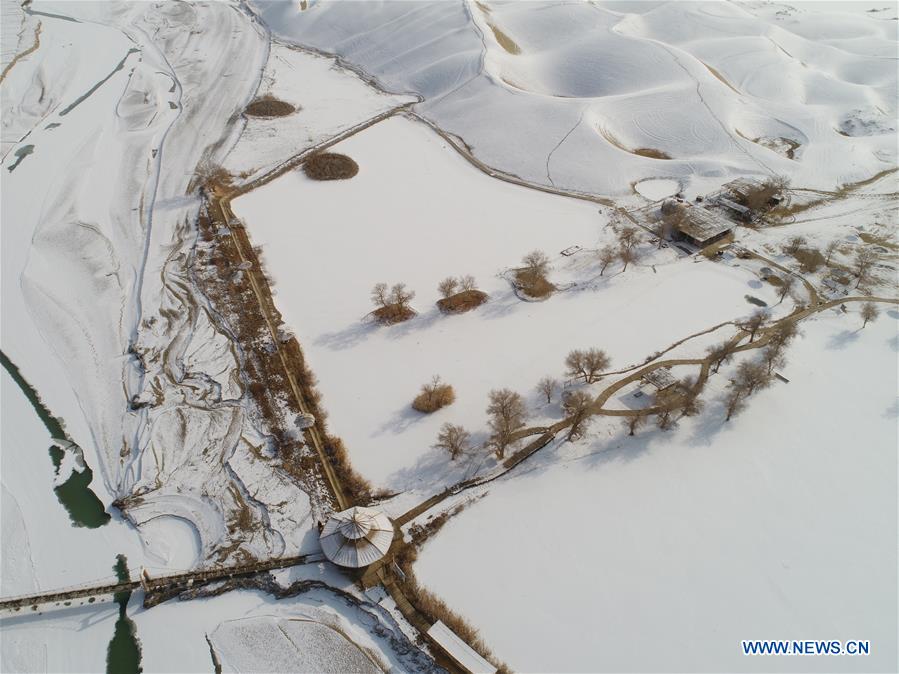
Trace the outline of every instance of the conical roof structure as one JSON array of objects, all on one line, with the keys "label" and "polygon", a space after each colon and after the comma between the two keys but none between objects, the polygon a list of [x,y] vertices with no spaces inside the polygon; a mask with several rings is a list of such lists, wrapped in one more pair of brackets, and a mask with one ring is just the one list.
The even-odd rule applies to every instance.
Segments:
[{"label": "conical roof structure", "polygon": [[322,550],[327,558],[340,566],[355,568],[367,566],[384,556],[390,548],[394,535],[393,525],[384,513],[370,508],[354,507],[332,515],[324,526],[320,538]]}]

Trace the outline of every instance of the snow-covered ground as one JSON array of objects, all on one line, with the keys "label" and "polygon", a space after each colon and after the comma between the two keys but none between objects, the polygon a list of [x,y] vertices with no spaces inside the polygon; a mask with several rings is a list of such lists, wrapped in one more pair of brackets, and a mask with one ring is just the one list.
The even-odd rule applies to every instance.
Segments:
[{"label": "snow-covered ground", "polygon": [[[254,242],[261,243],[284,319],[296,332],[316,372],[333,427],[345,440],[355,467],[378,486],[395,491],[434,488],[484,466],[480,460],[451,467],[445,455],[431,448],[442,422],[462,423],[482,439],[487,395],[491,388],[510,387],[536,400],[535,383],[546,374],[563,378],[563,360],[570,349],[597,346],[609,352],[612,370],[641,362],[644,357],[690,334],[749,313],[747,293],[775,305],[775,291],[744,267],[727,266],[648,247],[651,256],[622,274],[616,261],[601,278],[593,250],[615,240],[607,214],[592,203],[555,196],[500,182],[478,172],[425,125],[399,117],[382,122],[335,146],[359,162],[361,172],[349,182],[315,183],[296,170],[234,201],[234,210],[246,222]],[[571,281],[580,284],[543,302],[521,302],[500,273],[534,248],[548,252],[556,268],[551,276],[560,286]],[[420,314],[406,323],[385,329],[361,320],[371,309],[368,293],[379,282],[406,282],[417,294],[413,304]],[[483,306],[462,316],[443,316],[436,307],[438,282],[446,276],[472,273],[491,299]],[[428,417],[410,409],[411,400],[434,373],[456,388],[456,403]],[[575,244],[584,249],[569,258],[558,253]],[[286,222],[282,214],[299,210],[295,219]]]},{"label": "snow-covered ground", "polygon": [[[790,349],[785,375],[791,380],[756,394],[743,414],[724,424],[719,400],[727,374],[713,378],[706,412],[669,433],[648,429],[629,439],[619,423],[599,420],[589,441],[553,446],[489,488],[489,494],[452,519],[424,549],[416,568],[422,581],[475,623],[500,657],[522,671],[895,671],[897,648],[897,453],[897,311],[892,309],[861,331],[857,315],[837,316],[832,312],[802,324],[804,335]],[[807,639],[870,639],[872,653],[866,657],[743,657],[741,639]]]},{"label": "snow-covered ground", "polygon": [[[538,183],[603,194],[628,195],[634,182],[650,177],[673,178],[708,189],[734,175],[781,173],[806,186],[826,189],[867,177],[896,163],[896,7],[864,3],[745,3],[699,2],[493,3],[488,0],[459,2],[373,3],[288,3],[253,0],[263,19],[280,38],[334,52],[378,78],[390,91],[416,93],[425,99],[416,109],[442,127],[463,137],[479,160]],[[791,160],[785,152],[790,143],[797,144]]]},{"label": "snow-covered ground", "polygon": [[301,50],[294,46],[273,42],[256,97],[271,97],[291,104],[297,112],[281,117],[247,117],[237,144],[224,161],[224,167],[241,182],[249,182],[286,161],[298,153],[392,108],[416,100],[409,96],[392,96],[370,86],[351,71],[339,67],[332,58]]}]

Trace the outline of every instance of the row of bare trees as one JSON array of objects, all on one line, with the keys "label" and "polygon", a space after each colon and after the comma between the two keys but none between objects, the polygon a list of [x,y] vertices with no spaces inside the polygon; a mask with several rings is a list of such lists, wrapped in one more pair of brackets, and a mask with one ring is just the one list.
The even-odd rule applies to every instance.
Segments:
[{"label": "row of bare trees", "polygon": [[[487,412],[490,434],[487,445],[494,451],[498,459],[502,460],[509,445],[514,441],[516,432],[523,428],[527,417],[527,410],[523,399],[520,394],[505,388],[489,391]],[[439,432],[434,447],[447,451],[453,460],[470,449],[471,434],[462,426],[449,423],[444,423]]]}]

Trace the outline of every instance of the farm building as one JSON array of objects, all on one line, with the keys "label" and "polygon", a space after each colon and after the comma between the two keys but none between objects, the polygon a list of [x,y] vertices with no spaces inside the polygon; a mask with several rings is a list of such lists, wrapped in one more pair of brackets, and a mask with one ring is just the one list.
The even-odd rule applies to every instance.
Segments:
[{"label": "farm building", "polygon": [[757,195],[762,195],[766,197],[767,203],[758,205],[759,208],[775,206],[782,201],[783,197],[782,191],[771,183],[766,183],[756,179],[742,177],[723,185],[717,197],[731,200],[745,206]]},{"label": "farm building", "polygon": [[384,513],[370,508],[354,507],[332,515],[321,530],[320,540],[322,551],[329,560],[343,567],[358,568],[367,566],[382,558],[388,551],[393,541],[394,531],[392,523]]},{"label": "farm building", "polygon": [[653,386],[659,391],[664,390],[672,386],[676,383],[676,379],[672,374],[670,369],[666,367],[662,367],[653,370],[643,375],[642,380]]},{"label": "farm building", "polygon": [[483,658],[441,621],[436,621],[427,632],[427,636],[445,652],[461,670],[469,674],[495,674],[497,668]]},{"label": "farm building", "polygon": [[[684,240],[699,247],[704,247],[722,239],[733,229],[734,223],[711,210],[701,207],[685,203],[680,205],[683,215],[675,226],[674,236],[675,240]],[[663,213],[665,208],[663,204]]]}]

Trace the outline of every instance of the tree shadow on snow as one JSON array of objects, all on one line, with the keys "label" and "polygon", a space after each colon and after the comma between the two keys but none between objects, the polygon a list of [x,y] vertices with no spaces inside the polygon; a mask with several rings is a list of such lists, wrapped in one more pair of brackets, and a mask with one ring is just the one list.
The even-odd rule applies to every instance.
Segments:
[{"label": "tree shadow on snow", "polygon": [[826,348],[830,350],[843,350],[858,340],[860,335],[859,330],[853,331],[845,329],[830,336],[826,343]]},{"label": "tree shadow on snow", "polygon": [[389,432],[395,435],[402,433],[414,425],[419,423],[425,419],[428,415],[413,409],[407,405],[394,412],[374,433],[374,436],[382,436]]},{"label": "tree shadow on snow", "polygon": [[355,347],[369,337],[372,332],[378,328],[378,326],[369,322],[362,321],[354,323],[339,331],[335,332],[321,334],[312,342],[317,346],[323,346],[333,350],[343,350]]},{"label": "tree shadow on snow", "polygon": [[432,447],[421,455],[412,466],[401,468],[388,476],[388,483],[394,491],[409,491],[415,489],[422,489],[436,493],[443,489],[470,477],[490,464],[489,457],[482,456],[487,450],[480,449],[480,443],[473,442],[474,448],[454,462],[445,450]]}]

